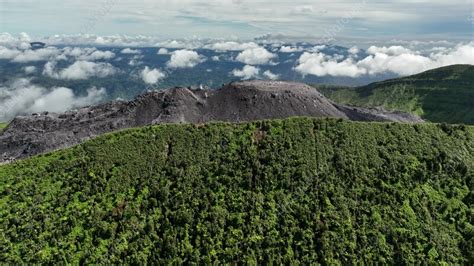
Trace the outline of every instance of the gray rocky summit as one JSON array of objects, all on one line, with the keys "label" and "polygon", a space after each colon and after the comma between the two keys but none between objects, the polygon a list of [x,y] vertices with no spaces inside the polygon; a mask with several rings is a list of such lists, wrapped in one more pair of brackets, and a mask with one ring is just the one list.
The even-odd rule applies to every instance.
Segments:
[{"label": "gray rocky summit", "polygon": [[235,122],[241,122],[268,119],[279,119],[297,116],[338,118],[359,121],[386,121],[416,123],[423,122],[419,117],[399,112],[390,112],[380,109],[367,109],[345,106],[336,104],[325,97],[314,88],[304,84],[298,83],[274,81],[245,81],[228,84],[217,90],[200,89],[174,88],[165,90],[148,92],[130,101],[115,101],[96,106],[87,107],[61,114],[53,113],[46,113],[16,117],[0,135],[0,162],[7,162],[75,145],[89,139],[105,133],[123,129],[163,123],[205,123],[214,121]]}]

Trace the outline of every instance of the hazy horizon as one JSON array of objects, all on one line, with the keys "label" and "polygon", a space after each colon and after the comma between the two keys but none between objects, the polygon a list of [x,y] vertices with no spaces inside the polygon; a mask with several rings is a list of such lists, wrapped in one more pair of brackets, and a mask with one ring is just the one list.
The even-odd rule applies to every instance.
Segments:
[{"label": "hazy horizon", "polygon": [[394,39],[441,40],[471,41],[473,36],[473,2],[464,0],[450,1],[441,0],[433,1],[372,1],[368,0],[352,1],[345,0],[331,1],[308,1],[304,0],[288,1],[261,1],[227,0],[220,1],[184,0],[172,1],[166,0],[150,1],[112,0],[94,1],[88,0],[79,2],[50,0],[43,1],[27,0],[0,0],[0,31],[15,34],[25,32],[34,37],[60,35],[93,34],[103,36],[115,35],[150,36],[164,39],[197,37],[202,38],[231,38],[247,40],[264,35],[281,35],[304,39],[323,39],[328,37],[342,39],[355,39],[377,41]]}]

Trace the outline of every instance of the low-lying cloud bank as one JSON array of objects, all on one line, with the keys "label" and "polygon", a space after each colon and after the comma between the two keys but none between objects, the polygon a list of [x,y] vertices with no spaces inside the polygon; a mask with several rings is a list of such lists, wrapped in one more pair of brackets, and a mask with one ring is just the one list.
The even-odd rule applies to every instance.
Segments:
[{"label": "low-lying cloud bank", "polygon": [[253,42],[246,42],[242,43],[233,41],[228,41],[226,42],[218,42],[210,44],[205,45],[204,48],[217,51],[219,52],[234,51],[242,51],[247,49],[258,48],[259,46],[257,43]]},{"label": "low-lying cloud bank", "polygon": [[52,46],[39,49],[31,49],[30,44],[28,43],[24,43],[19,46],[13,47],[0,46],[0,59],[9,60],[15,63],[23,63],[43,61],[77,60],[88,61],[109,60],[115,57],[115,53],[108,51],[103,51],[96,48],[72,47],[68,47],[60,48]]},{"label": "low-lying cloud bank", "polygon": [[300,47],[295,47],[282,45],[279,51],[279,52],[284,53],[291,53],[300,52],[304,50],[304,49]]},{"label": "low-lying cloud bank", "polygon": [[126,49],[122,49],[121,52],[123,54],[140,54],[141,52],[141,51],[137,49],[125,48]]},{"label": "low-lying cloud bank", "polygon": [[[295,43],[311,43],[317,45],[321,41],[319,37],[311,38],[304,37],[300,38],[294,36],[276,35],[269,34],[261,36],[257,36],[251,40],[238,40],[231,36],[226,39],[201,38],[197,37],[176,39],[165,39],[154,36],[142,36],[114,35],[102,36],[91,34],[59,35],[61,34],[49,36],[33,38],[25,33],[14,35],[5,32],[0,34],[0,46],[29,46],[29,42],[34,41],[39,41],[47,43],[49,45],[67,45],[72,46],[81,45],[100,46],[129,48],[132,47],[159,47],[177,49],[187,49],[192,50],[204,48],[219,51],[241,51],[251,48],[256,48],[264,44],[280,44],[287,47],[282,51],[301,51],[305,48],[295,46]],[[402,45],[415,50],[423,48],[440,46],[451,47],[456,45],[455,41],[441,40],[368,40],[364,38],[360,39],[349,38],[349,39],[340,38],[341,43],[369,47],[370,45],[383,46]]]},{"label": "low-lying cloud bank", "polygon": [[103,78],[115,74],[118,70],[109,63],[100,63],[85,61],[77,61],[71,65],[63,69],[59,70],[56,69],[57,62],[53,61],[45,64],[43,74],[44,75],[57,79],[74,80],[78,80],[87,79],[91,77],[96,77]]},{"label": "low-lying cloud bank", "polygon": [[[163,41],[152,37],[140,36],[135,37],[125,36],[55,36],[39,39],[50,45],[86,44],[99,46],[122,47],[118,49],[87,47],[48,47],[40,49],[32,49],[29,42],[33,40],[25,33],[15,36],[5,33],[0,33],[0,59],[23,64],[25,73],[30,76],[34,73],[41,73],[40,69],[27,68],[29,62],[46,62],[43,74],[58,79],[84,79],[90,77],[105,77],[126,69],[116,70],[107,60],[117,66],[125,58],[129,60],[128,66],[137,67],[146,63],[152,64],[149,54],[137,47],[157,47],[157,53],[170,58],[165,64],[153,66],[159,69],[175,70],[185,68],[192,68],[208,60],[217,65],[206,66],[206,70],[225,62],[237,62],[254,67],[253,72],[261,66],[283,64],[294,65],[294,71],[303,75],[352,77],[356,78],[369,75],[394,74],[402,76],[414,74],[427,70],[453,64],[474,64],[474,42],[464,43],[456,45],[452,42],[442,41],[416,42],[418,41],[405,42],[393,40],[397,45],[380,45],[380,42],[372,42],[372,46],[364,44],[365,49],[356,47],[346,48],[328,44],[291,41],[286,42],[265,38],[252,41],[243,41],[219,39],[188,39]],[[247,75],[243,69],[235,69],[236,76],[243,78],[249,77],[250,69],[246,69]],[[66,61],[72,64],[65,69],[56,70],[56,62]],[[275,79],[280,78],[272,73],[258,73],[262,78]],[[215,54],[211,54],[206,51],[196,49],[212,50]],[[152,76],[158,75],[156,70]],[[119,54],[118,58],[113,51]]]},{"label": "low-lying cloud bank", "polygon": [[352,50],[349,57],[342,60],[335,56],[322,53],[321,52],[311,53],[306,52],[301,55],[295,70],[303,75],[328,76],[337,76],[358,77],[364,75],[373,75],[385,73],[394,73],[402,76],[416,74],[431,69],[456,64],[474,64],[474,42],[467,44],[461,44],[452,48],[446,48],[440,47],[433,52],[427,55],[423,55],[419,52],[401,46],[381,47],[372,46],[365,52],[369,55],[358,61],[356,59],[355,49],[351,48]]},{"label": "low-lying cloud bank", "polygon": [[0,87],[0,121],[8,121],[18,115],[37,113],[46,111],[51,112],[63,112],[68,110],[85,106],[97,104],[105,98],[107,91],[103,88],[98,89],[94,87],[87,90],[87,94],[83,96],[75,95],[71,89],[64,87],[57,87],[47,88],[31,84],[28,79],[18,79],[11,86],[5,87]]},{"label": "low-lying cloud bank", "polygon": [[61,53],[60,50],[54,47],[50,47],[41,49],[33,50],[22,50],[15,48],[9,48],[0,46],[0,59],[4,59],[9,60],[16,63],[23,63],[39,61],[46,61],[52,58],[60,56]]}]

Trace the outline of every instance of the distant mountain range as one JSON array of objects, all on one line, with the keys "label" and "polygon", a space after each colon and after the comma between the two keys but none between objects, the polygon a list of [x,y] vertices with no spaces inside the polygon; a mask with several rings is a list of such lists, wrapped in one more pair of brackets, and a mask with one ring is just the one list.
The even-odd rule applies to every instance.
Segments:
[{"label": "distant mountain range", "polygon": [[453,65],[428,71],[415,75],[402,78],[392,79],[356,88],[340,87],[316,86],[321,92],[331,99],[339,103],[364,107],[381,107],[391,110],[403,111],[418,115],[431,122],[436,122],[474,124],[474,66],[470,65]]}]

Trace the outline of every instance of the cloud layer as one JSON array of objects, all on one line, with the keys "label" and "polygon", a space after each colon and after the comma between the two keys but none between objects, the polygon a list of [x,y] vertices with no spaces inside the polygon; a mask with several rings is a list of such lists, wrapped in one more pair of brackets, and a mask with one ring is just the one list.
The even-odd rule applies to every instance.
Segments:
[{"label": "cloud layer", "polygon": [[64,60],[77,60],[88,61],[109,60],[115,57],[115,53],[108,51],[103,51],[96,48],[70,47],[59,48],[54,46],[38,49],[31,49],[29,43],[16,43],[14,42],[5,44],[6,46],[0,46],[0,59],[10,60],[11,62],[20,63],[25,63],[43,61],[49,61],[53,60],[57,61]]},{"label": "cloud layer", "polygon": [[226,42],[218,42],[206,45],[203,47],[205,48],[217,51],[242,51],[248,49],[257,48],[260,46],[254,42],[244,42],[244,43],[233,41],[228,41]]},{"label": "cloud layer", "polygon": [[125,54],[140,54],[141,52],[140,50],[128,48],[126,48],[120,51],[122,52],[120,53]]},{"label": "cloud layer", "polygon": [[305,52],[299,59],[299,65],[294,69],[304,75],[327,76],[327,75],[334,76],[343,76],[356,77],[361,75],[366,74],[366,71],[357,67],[353,62],[352,59],[347,59],[343,61],[339,62],[335,59],[322,53],[311,53]]},{"label": "cloud layer", "polygon": [[8,121],[18,115],[36,113],[45,111],[54,112],[63,112],[71,109],[89,105],[97,104],[105,98],[106,92],[104,88],[99,89],[95,88],[88,89],[86,95],[82,96],[75,95],[71,89],[63,87],[59,87],[47,88],[31,84],[29,80],[25,79],[18,79],[11,86],[5,87],[0,87],[0,121]]},{"label": "cloud layer", "polygon": [[91,77],[96,77],[103,78],[114,74],[118,71],[109,63],[100,63],[84,61],[77,61],[71,65],[63,69],[59,70],[56,69],[57,62],[53,61],[45,64],[43,72],[44,75],[57,79],[76,80],[87,79]]},{"label": "cloud layer", "polygon": [[[408,75],[439,67],[454,64],[474,64],[474,42],[456,44],[448,41],[416,41],[406,42],[399,40],[392,40],[397,45],[384,45],[374,44],[362,46],[351,45],[346,48],[334,45],[305,42],[274,40],[267,36],[248,42],[231,39],[204,39],[194,38],[177,40],[159,41],[151,37],[139,36],[133,38],[125,36],[115,36],[101,37],[90,35],[84,35],[71,40],[91,40],[95,43],[121,46],[111,48],[52,46],[41,49],[31,49],[29,41],[33,40],[26,33],[15,36],[8,34],[0,34],[0,60],[7,60],[19,66],[19,77],[34,77],[35,73],[41,73],[52,78],[68,80],[80,80],[95,77],[105,78],[114,74],[132,72],[148,84],[154,84],[164,77],[163,69],[170,73],[181,68],[193,68],[208,60],[203,71],[209,72],[231,66],[225,71],[234,76],[244,79],[255,78],[280,79],[279,73],[285,78],[292,70],[303,75],[347,77],[357,78],[365,76],[373,76],[389,74]],[[130,44],[139,44],[151,42],[160,56],[147,53],[145,49],[136,47]],[[271,69],[279,72],[274,73],[263,69],[265,65],[280,66]],[[68,37],[52,36],[53,41],[68,41]],[[298,12],[312,10],[303,6]],[[136,71],[129,71],[130,66],[136,67]],[[288,69],[282,70],[283,65]],[[154,66],[149,68],[144,65]]]},{"label": "cloud layer", "polygon": [[301,55],[295,70],[304,75],[327,76],[337,76],[358,77],[364,75],[373,75],[387,73],[393,73],[404,76],[419,73],[431,69],[456,64],[474,64],[474,42],[467,44],[461,44],[452,48],[440,48],[430,54],[424,55],[401,46],[381,47],[372,46],[368,48],[366,52],[369,55],[357,62],[354,58],[354,53],[349,57],[342,60],[336,56],[324,54],[320,52],[312,53],[306,52]]}]

